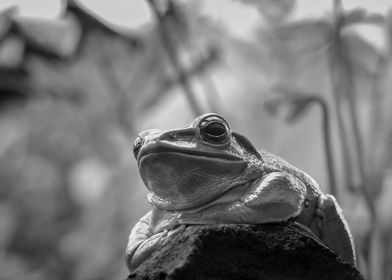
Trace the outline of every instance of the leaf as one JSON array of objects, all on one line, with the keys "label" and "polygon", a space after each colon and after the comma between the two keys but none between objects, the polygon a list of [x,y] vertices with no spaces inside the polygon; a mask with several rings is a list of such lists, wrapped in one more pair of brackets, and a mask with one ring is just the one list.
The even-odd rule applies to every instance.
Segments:
[{"label": "leaf", "polygon": [[358,24],[365,24],[363,23],[372,24],[378,24],[380,25],[384,23],[385,19],[383,15],[376,13],[370,13],[364,9],[362,8],[358,8],[352,10],[345,13],[342,24],[342,27],[347,27],[351,25]]},{"label": "leaf", "polygon": [[25,44],[24,40],[14,35],[10,35],[3,39],[0,45],[0,68],[11,69],[16,69],[22,66],[23,61],[24,57],[25,48]]},{"label": "leaf", "polygon": [[347,61],[347,65],[351,66],[352,70],[353,70],[357,73],[363,73],[369,77],[367,78],[372,78],[374,74],[379,71],[379,58],[383,55],[382,50],[378,49],[375,45],[369,42],[361,35],[356,32],[350,32],[350,30],[346,30],[341,36],[344,47],[344,57]]},{"label": "leaf", "polygon": [[172,37],[172,39],[177,41],[177,43],[183,43],[189,40],[190,35],[189,32],[189,24],[185,12],[185,8],[178,4],[173,1],[169,1],[167,9],[165,13],[162,18],[167,29],[170,30],[170,34]]},{"label": "leaf", "polygon": [[10,29],[12,24],[12,17],[16,14],[17,10],[17,8],[16,6],[12,6],[0,12],[0,41]]},{"label": "leaf", "polygon": [[314,95],[292,89],[284,85],[278,85],[274,87],[274,91],[276,91],[277,96],[271,98],[264,103],[267,112],[274,116],[281,114],[283,114],[283,117],[286,122],[292,123],[299,120],[309,109],[312,104],[316,103],[318,99]]},{"label": "leaf", "polygon": [[72,15],[67,15],[61,19],[47,21],[34,19],[22,18],[17,19],[16,23],[20,31],[26,39],[28,44],[32,45],[54,54],[60,57],[71,57],[75,52],[79,44],[81,36],[81,28],[77,18]]},{"label": "leaf", "polygon": [[240,2],[251,5],[255,5],[262,16],[270,23],[275,24],[283,22],[290,14],[295,6],[296,2],[295,0],[240,0]]},{"label": "leaf", "polygon": [[275,43],[279,48],[279,45],[283,46],[287,49],[291,51],[293,55],[298,54],[311,54],[319,51],[323,49],[329,45],[331,41],[332,35],[332,25],[326,21],[322,20],[302,20],[297,22],[281,26],[274,30],[275,39]]}]

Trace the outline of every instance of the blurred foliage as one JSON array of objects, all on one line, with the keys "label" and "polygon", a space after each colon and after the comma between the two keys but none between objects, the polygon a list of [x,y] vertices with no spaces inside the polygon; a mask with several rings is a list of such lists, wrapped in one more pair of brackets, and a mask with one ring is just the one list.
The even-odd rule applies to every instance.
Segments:
[{"label": "blurred foliage", "polygon": [[[131,157],[131,144],[137,132],[154,125],[164,128],[185,124],[200,112],[214,111],[225,115],[233,128],[247,135],[256,145],[283,156],[315,177],[325,191],[335,193],[341,203],[353,232],[358,252],[360,270],[369,280],[392,279],[392,227],[390,199],[392,195],[392,164],[391,90],[392,16],[373,14],[361,9],[343,11],[340,1],[331,2],[331,12],[320,19],[292,19],[297,3],[293,0],[231,0],[244,10],[256,12],[258,19],[254,29],[235,33],[204,9],[212,1],[148,1],[156,16],[154,23],[133,34],[109,28],[75,1],[69,0],[62,18],[49,22],[15,17],[14,8],[0,13],[0,203],[0,274],[2,279],[120,279],[126,275],[123,253],[131,226],[148,210],[143,186]],[[373,42],[360,29],[367,25],[382,32],[384,45]],[[285,122],[272,118],[268,113],[278,114],[285,111]],[[319,117],[313,107],[321,108]]]},{"label": "blurred foliage", "polygon": [[[314,22],[303,21],[298,24],[278,25],[274,32],[294,39],[296,43],[302,44],[300,49],[297,45],[288,46],[293,56],[300,56],[313,53],[309,48],[308,43],[314,41],[325,42],[316,47],[327,57],[327,68],[324,73],[330,77],[332,89],[331,111],[333,115],[324,115],[323,120],[327,119],[335,122],[338,128],[338,140],[334,142],[342,151],[336,160],[332,149],[326,149],[326,155],[327,161],[343,161],[343,168],[339,175],[344,178],[344,184],[335,186],[330,185],[330,191],[343,201],[355,199],[363,202],[361,207],[368,215],[367,228],[360,234],[354,231],[357,243],[359,263],[361,270],[367,279],[390,279],[392,275],[390,268],[385,264],[390,263],[390,238],[386,237],[391,233],[390,223],[379,218],[382,214],[378,211],[379,199],[389,186],[385,185],[391,166],[385,158],[390,158],[392,151],[389,145],[391,140],[390,109],[386,109],[386,104],[390,105],[389,83],[390,45],[386,44],[385,49],[379,49],[355,32],[356,25],[372,25],[384,31],[384,41],[390,41],[390,14],[385,16],[370,14],[361,9],[349,11],[344,11],[341,0],[333,1],[333,11],[332,20],[319,19]],[[289,121],[295,120],[308,109],[309,100],[320,100],[320,93],[316,91],[313,96],[306,96],[307,89],[303,90],[285,90],[284,105],[291,107]],[[335,165],[328,164],[330,182],[335,182],[334,174]],[[324,133],[325,145],[331,138],[331,129]],[[317,33],[305,32],[312,30],[316,25],[322,29]],[[268,101],[267,106],[279,104]],[[301,37],[301,32],[308,33]],[[323,127],[328,128],[329,124]]]}]

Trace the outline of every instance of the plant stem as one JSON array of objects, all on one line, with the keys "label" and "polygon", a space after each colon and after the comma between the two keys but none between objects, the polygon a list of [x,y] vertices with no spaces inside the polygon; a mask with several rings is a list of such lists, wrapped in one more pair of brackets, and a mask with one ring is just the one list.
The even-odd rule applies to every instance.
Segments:
[{"label": "plant stem", "polygon": [[331,59],[331,76],[333,87],[333,99],[335,104],[339,134],[343,159],[343,174],[345,182],[346,188],[351,191],[355,191],[353,180],[353,167],[351,163],[350,156],[350,152],[348,136],[347,132],[345,129],[343,113],[341,108],[343,101],[343,96],[345,93],[343,84],[341,80],[341,76],[344,75],[340,62],[342,58],[340,56],[341,43],[340,38],[340,29],[342,18],[342,5],[340,0],[334,0],[334,16],[335,16],[333,36],[334,47],[331,51],[332,56]]},{"label": "plant stem", "polygon": [[326,163],[327,170],[330,189],[330,193],[333,195],[339,200],[338,195],[339,197],[336,180],[336,174],[334,169],[333,152],[331,137],[330,120],[330,115],[327,103],[322,97],[312,97],[312,101],[316,103],[320,106],[322,115],[322,128],[324,144]]},{"label": "plant stem", "polygon": [[[359,189],[365,201],[365,204],[369,212],[371,225],[367,233],[369,240],[373,240],[375,237],[374,227],[377,222],[377,215],[374,202],[369,188],[374,186],[368,185],[371,181],[371,176],[367,176],[365,168],[365,159],[363,149],[362,136],[359,127],[357,109],[355,97],[355,93],[352,79],[353,75],[346,58],[347,56],[340,34],[344,17],[342,4],[342,0],[334,0],[335,23],[334,38],[335,47],[332,59],[335,67],[331,69],[336,71],[334,78],[334,85],[335,83],[334,94],[339,118],[339,111],[346,109],[345,104],[347,104],[348,110],[347,122],[345,128],[342,117],[339,120],[340,133],[351,130],[352,134],[352,141],[354,145],[351,156],[345,152],[345,158],[347,155],[349,160],[345,161],[345,165],[349,164],[347,171],[352,172],[355,163],[358,168]],[[367,259],[367,269],[369,276],[373,275],[371,259]],[[344,151],[348,147],[348,143],[342,142],[348,140],[346,136],[341,138]],[[372,251],[369,247],[367,251]],[[368,245],[362,245],[366,248]],[[352,182],[353,178],[349,181]],[[339,104],[343,101],[343,104]],[[356,156],[356,162],[354,159]],[[370,247],[372,245],[370,241]]]},{"label": "plant stem", "polygon": [[154,12],[158,21],[158,25],[157,27],[166,53],[168,58],[172,65],[176,73],[177,77],[179,77],[179,82],[182,87],[185,94],[193,112],[196,115],[200,115],[203,111],[200,106],[196,99],[195,94],[193,91],[186,74],[175,52],[176,48],[174,44],[170,38],[170,31],[164,19],[164,15],[161,14],[157,6],[156,1],[152,0],[147,0],[150,6]]},{"label": "plant stem", "polygon": [[[184,72],[185,77],[178,77],[173,78],[168,76],[161,84],[158,90],[152,94],[150,98],[143,102],[140,108],[143,110],[146,110],[154,104],[156,104],[158,100],[163,98],[167,92],[179,83],[181,79],[189,79],[198,76],[203,75],[207,71],[215,64],[216,64],[219,58],[214,55],[213,53],[209,53],[209,55],[203,58],[196,63],[192,65],[192,68],[188,69]],[[213,111],[216,112],[221,112],[219,111]]]},{"label": "plant stem", "polygon": [[[347,54],[345,53],[343,43],[340,36],[344,14],[343,13],[342,0],[334,0],[335,16],[335,24],[334,39],[335,45],[333,61],[335,59],[335,69],[339,74],[339,76],[335,76],[336,91],[334,91],[335,101],[338,102],[337,106],[338,116],[340,111],[344,109],[340,103],[346,101],[348,108],[348,122],[344,128],[343,118],[339,122],[343,131],[347,131],[352,130],[352,139],[354,148],[353,152],[356,156],[358,169],[359,183],[359,187],[362,194],[363,195],[372,219],[375,219],[375,214],[374,203],[366,186],[367,180],[365,168],[365,159],[363,151],[362,136],[359,127],[355,96],[355,91],[353,87],[352,75],[346,58]],[[351,172],[354,165],[353,157],[348,154],[348,158],[352,160],[348,162]],[[348,144],[348,137],[343,137],[345,143],[342,143],[344,151]],[[346,100],[339,99],[339,95],[344,96]]]}]

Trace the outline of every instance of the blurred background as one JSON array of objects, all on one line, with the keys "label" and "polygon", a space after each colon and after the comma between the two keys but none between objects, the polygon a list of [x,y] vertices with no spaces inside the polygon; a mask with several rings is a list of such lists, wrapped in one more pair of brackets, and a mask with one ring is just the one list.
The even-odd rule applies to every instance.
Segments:
[{"label": "blurred background", "polygon": [[279,155],[312,175],[326,192],[334,194],[340,202],[354,235],[359,267],[366,279],[379,280],[392,279],[392,147],[392,15],[389,1],[322,0],[199,0],[126,0],[108,1],[86,0],[0,0],[0,279],[121,279],[127,276],[124,255],[128,234],[134,224],[149,208],[144,187],[132,156],[132,143],[138,132],[150,128],[168,129],[187,125],[200,113],[213,111],[223,115],[234,130],[246,135],[257,146]]}]

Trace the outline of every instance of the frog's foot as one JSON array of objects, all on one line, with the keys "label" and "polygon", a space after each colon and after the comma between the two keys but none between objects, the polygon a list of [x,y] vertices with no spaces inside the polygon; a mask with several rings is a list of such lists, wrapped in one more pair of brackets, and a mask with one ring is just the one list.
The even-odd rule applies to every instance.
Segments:
[{"label": "frog's foot", "polygon": [[275,172],[266,175],[258,180],[252,183],[246,191],[241,197],[219,203],[195,213],[184,213],[179,216],[180,223],[195,224],[234,223],[241,223],[254,224],[269,223],[284,222],[299,215],[302,210],[306,192],[306,188],[303,183],[290,174],[283,172]]},{"label": "frog's foot", "polygon": [[126,252],[127,262],[128,267],[130,271],[134,270],[136,268],[141,264],[148,258],[156,251],[160,249],[171,239],[176,235],[181,232],[185,231],[185,225],[182,225],[172,230],[165,230],[161,232],[154,234],[146,239],[137,241],[127,248]]},{"label": "frog's foot", "polygon": [[126,252],[127,264],[130,271],[134,270],[136,268],[150,256],[154,251],[158,250],[162,246],[168,235],[168,230],[161,232],[153,235],[149,238],[145,240],[142,240],[136,243],[132,244],[132,246],[128,248]]},{"label": "frog's foot", "polygon": [[343,215],[343,213],[334,196],[326,194],[328,195],[322,195],[318,198],[314,221],[319,232],[319,237],[325,244],[339,255],[347,262],[355,266],[355,254],[353,240],[347,223]]}]

